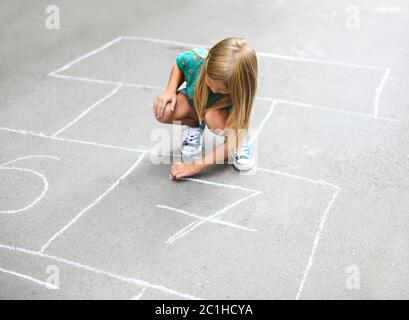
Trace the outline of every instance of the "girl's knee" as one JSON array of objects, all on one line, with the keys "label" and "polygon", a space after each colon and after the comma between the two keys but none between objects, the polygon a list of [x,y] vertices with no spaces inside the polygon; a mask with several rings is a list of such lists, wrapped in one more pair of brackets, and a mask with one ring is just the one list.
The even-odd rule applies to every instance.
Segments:
[{"label": "girl's knee", "polygon": [[224,130],[228,115],[228,114],[227,110],[219,109],[220,110],[215,110],[207,111],[205,114],[204,119],[207,126],[209,130],[217,134]]},{"label": "girl's knee", "polygon": [[170,108],[165,108],[164,112],[163,113],[162,117],[156,117],[156,120],[164,124],[168,124],[173,122],[173,114]]}]

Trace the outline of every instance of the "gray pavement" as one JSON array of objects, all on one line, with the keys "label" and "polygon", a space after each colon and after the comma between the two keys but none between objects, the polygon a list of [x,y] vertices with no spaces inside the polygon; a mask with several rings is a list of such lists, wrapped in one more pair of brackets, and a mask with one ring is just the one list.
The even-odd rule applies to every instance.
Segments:
[{"label": "gray pavement", "polygon": [[[1,1],[0,9],[0,299],[405,299],[409,299],[409,177],[409,111],[408,106],[409,64],[409,4],[405,1],[340,1],[150,1],[74,1],[53,1],[60,11],[60,30],[49,30],[45,26],[47,1]],[[152,115],[152,102],[166,84],[177,53],[194,45],[208,46],[231,35],[246,37],[259,54],[259,88],[251,123],[251,137],[257,158],[256,168],[247,174],[240,174],[229,165],[218,165],[214,170],[180,182],[168,180],[171,163],[180,160],[180,136],[186,128],[175,134],[170,126],[158,123]],[[155,137],[167,133],[174,143],[162,149]],[[215,137],[206,130],[206,150],[210,150]]]}]

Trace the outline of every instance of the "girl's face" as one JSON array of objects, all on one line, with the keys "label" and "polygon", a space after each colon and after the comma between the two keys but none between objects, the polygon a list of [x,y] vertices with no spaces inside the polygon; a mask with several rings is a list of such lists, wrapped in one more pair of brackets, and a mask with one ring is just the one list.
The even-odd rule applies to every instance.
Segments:
[{"label": "girl's face", "polygon": [[211,90],[214,93],[228,94],[229,92],[229,90],[221,80],[214,80],[209,77],[206,74],[205,80],[206,84]]}]

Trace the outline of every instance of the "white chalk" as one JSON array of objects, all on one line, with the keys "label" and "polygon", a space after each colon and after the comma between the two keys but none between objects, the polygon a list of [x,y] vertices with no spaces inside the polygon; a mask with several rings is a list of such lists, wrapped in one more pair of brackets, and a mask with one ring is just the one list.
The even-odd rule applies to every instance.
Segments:
[{"label": "white chalk", "polygon": [[1,268],[0,267],[0,272],[2,272],[6,274],[8,274],[24,279],[28,280],[34,283],[38,284],[47,288],[48,289],[59,289],[58,286],[56,286],[50,283],[47,283],[37,279],[30,276],[19,273]]},{"label": "white chalk", "polygon": [[152,284],[146,281],[138,279],[127,277],[122,276],[114,273],[109,272],[76,262],[72,261],[59,257],[46,254],[39,252],[17,247],[7,246],[9,245],[0,244],[0,249],[19,252],[38,257],[49,259],[63,264],[72,266],[76,268],[88,271],[95,274],[107,276],[114,279],[131,284],[158,290],[167,293],[178,296],[182,298],[194,300],[201,300],[200,298],[165,287],[161,285],[156,284]]},{"label": "white chalk", "polygon": [[[252,229],[239,225],[221,220],[215,219],[211,219],[205,222],[213,223],[243,230],[253,232],[259,231],[256,229]],[[166,209],[172,212],[176,212],[194,218],[198,220],[204,220],[207,218],[194,214],[190,213],[186,211],[174,208],[169,206],[161,205],[158,204],[157,207],[159,208]]]},{"label": "white chalk", "polygon": [[273,100],[268,112],[267,113],[263,120],[261,122],[256,130],[256,131],[251,137],[249,140],[249,144],[251,145],[258,136],[263,128],[264,128],[265,123],[269,120],[273,113],[277,102],[276,100]]},{"label": "white chalk", "polygon": [[297,292],[296,298],[294,299],[299,300],[304,288],[305,284],[314,261],[315,255],[321,236],[323,230],[330,211],[338,195],[339,191],[338,189],[333,195],[331,200],[327,206],[322,217],[321,218],[319,227],[314,239],[313,245],[311,251],[308,261],[307,265],[303,274],[303,276]]},{"label": "white chalk", "polygon": [[10,164],[20,161],[30,159],[46,158],[56,160],[62,160],[58,157],[49,155],[30,155],[28,156],[20,157],[11,161],[5,163],[0,165],[0,167],[4,166],[8,166]]},{"label": "white chalk", "polygon": [[45,176],[38,172],[33,170],[16,167],[0,167],[0,170],[12,170],[16,171],[27,172],[37,176],[41,178],[43,183],[43,189],[40,195],[32,202],[28,205],[24,207],[19,209],[9,210],[0,210],[0,214],[14,214],[29,210],[30,209],[36,205],[46,194],[49,186],[47,178]]},{"label": "white chalk", "polygon": [[[384,68],[375,66],[353,63],[331,60],[301,57],[286,55],[256,51],[257,56],[277,59],[310,63],[324,64],[335,65],[346,67],[366,69],[379,70],[384,70]],[[209,48],[213,45],[188,43],[163,39],[152,38],[148,37],[132,36],[122,36],[120,40],[124,40],[145,41],[155,43],[169,44],[177,46],[189,48],[196,47],[200,47]]]},{"label": "white chalk", "polygon": [[388,78],[390,74],[390,69],[387,69],[380,83],[380,84],[376,90],[376,92],[374,104],[374,117],[377,118],[378,118],[379,110],[379,103],[381,94]]},{"label": "white chalk", "polygon": [[144,287],[138,295],[132,297],[132,300],[140,300],[142,297],[147,287]]},{"label": "white chalk", "polygon": [[52,76],[69,68],[75,64],[91,56],[95,55],[95,54],[104,50],[115,44],[121,40],[121,37],[118,37],[113,40],[92,51],[85,54],[76,59],[60,68],[54,71],[49,73],[50,76]]}]

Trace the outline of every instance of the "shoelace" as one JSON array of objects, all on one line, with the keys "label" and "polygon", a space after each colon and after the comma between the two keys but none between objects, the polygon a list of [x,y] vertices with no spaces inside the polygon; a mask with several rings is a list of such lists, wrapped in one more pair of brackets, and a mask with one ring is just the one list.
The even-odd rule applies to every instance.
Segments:
[{"label": "shoelace", "polygon": [[248,146],[247,142],[243,142],[241,149],[238,152],[236,156],[237,159],[250,159],[251,157],[249,145]]},{"label": "shoelace", "polygon": [[200,145],[200,139],[202,134],[202,130],[201,129],[191,128],[188,131],[188,133],[184,142],[184,145],[189,145],[196,146]]}]

